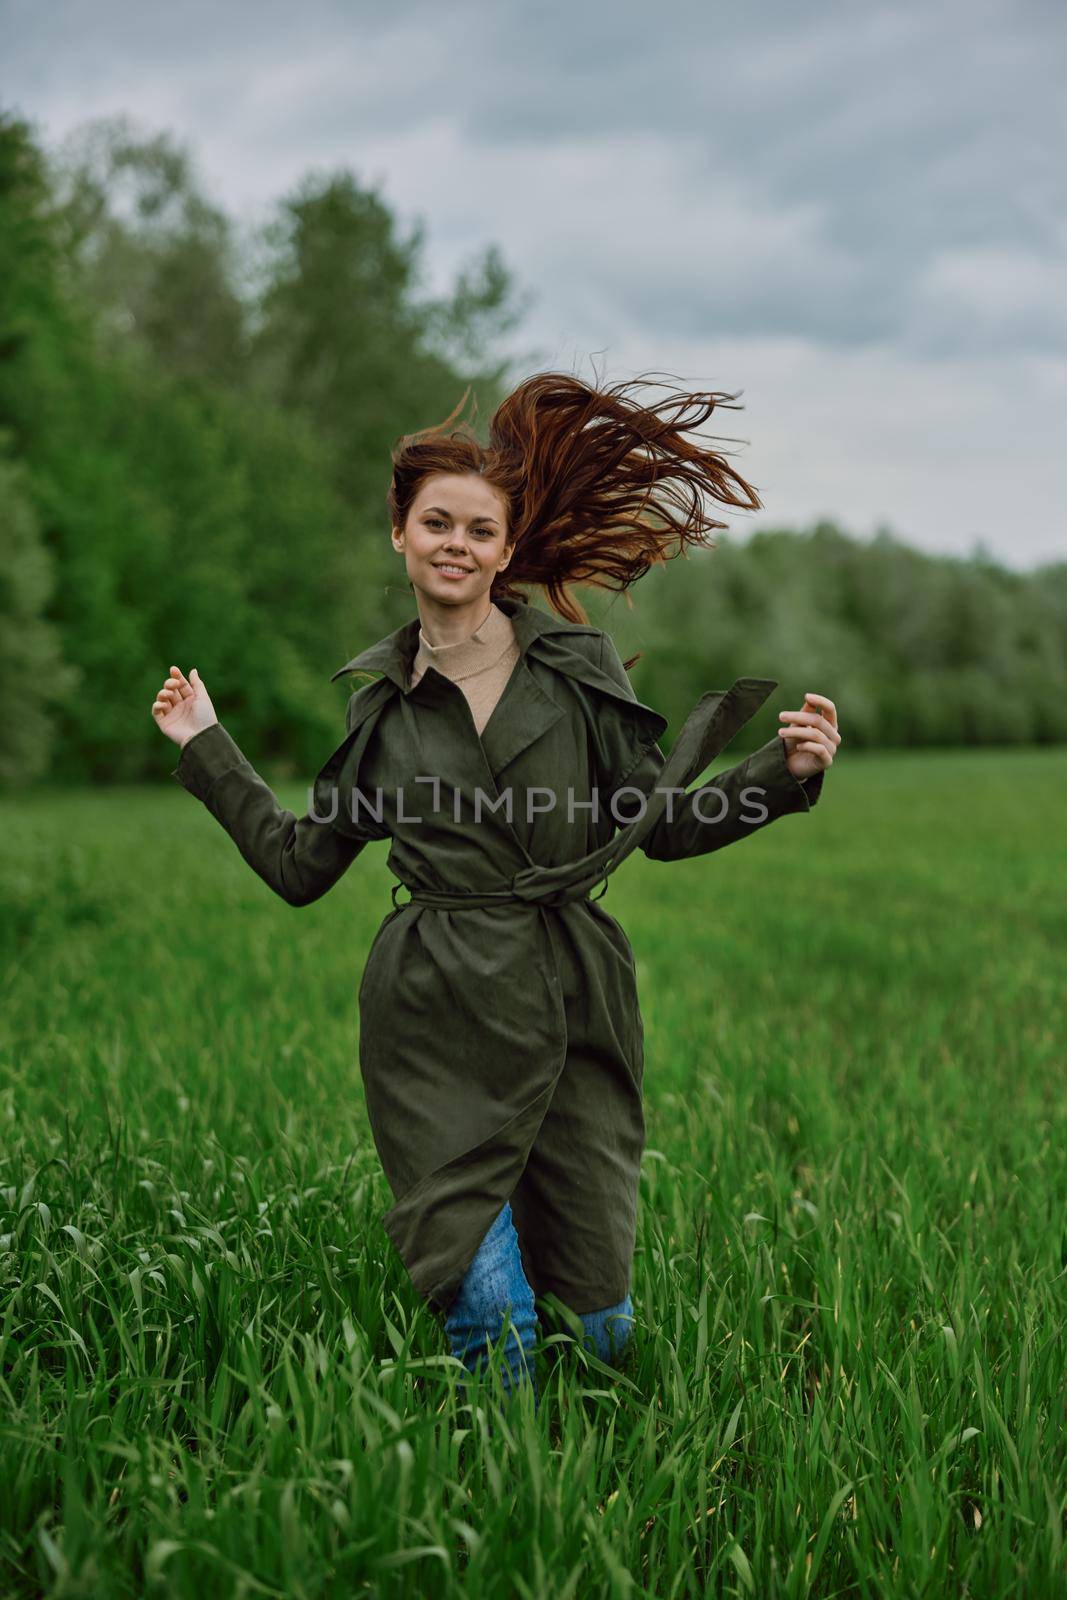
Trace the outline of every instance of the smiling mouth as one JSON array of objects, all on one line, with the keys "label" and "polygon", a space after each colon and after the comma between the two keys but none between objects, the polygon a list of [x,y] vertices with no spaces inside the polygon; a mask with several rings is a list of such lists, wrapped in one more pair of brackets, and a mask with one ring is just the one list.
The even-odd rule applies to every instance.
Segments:
[{"label": "smiling mouth", "polygon": [[473,571],[473,569],[460,566],[450,563],[434,563],[435,569],[440,570],[455,576],[466,575]]}]

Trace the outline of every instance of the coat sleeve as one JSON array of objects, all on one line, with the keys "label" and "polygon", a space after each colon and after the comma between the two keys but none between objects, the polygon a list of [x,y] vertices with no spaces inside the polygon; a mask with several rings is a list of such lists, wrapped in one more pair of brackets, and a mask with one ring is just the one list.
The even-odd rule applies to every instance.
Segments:
[{"label": "coat sleeve", "polygon": [[[777,735],[739,763],[713,776],[708,783],[673,796],[666,811],[640,847],[650,859],[669,861],[704,855],[755,833],[784,814],[809,811],[820,798],[825,775],[822,771],[803,781],[796,778],[788,768],[783,740]],[[666,760],[658,744],[652,744],[628,774],[604,774],[607,793],[600,792],[600,804],[612,806],[621,826],[640,815],[640,795],[651,795]],[[610,636],[604,633],[600,666],[632,699],[636,699],[620,656]],[[622,794],[621,789],[641,792]]]},{"label": "coat sleeve", "polygon": [[351,835],[341,833],[328,820],[317,820],[310,812],[301,817],[281,807],[267,783],[259,776],[222,724],[218,722],[192,736],[180,749],[177,765],[170,775],[204,804],[233,839],[245,860],[272,890],[292,906],[304,906],[321,897],[337,882],[369,841],[386,837],[384,831],[373,831],[373,823]]}]

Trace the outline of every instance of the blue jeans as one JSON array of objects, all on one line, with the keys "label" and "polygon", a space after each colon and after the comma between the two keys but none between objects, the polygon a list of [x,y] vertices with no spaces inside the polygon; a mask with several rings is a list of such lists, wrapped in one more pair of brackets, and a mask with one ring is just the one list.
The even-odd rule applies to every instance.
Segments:
[{"label": "blue jeans", "polygon": [[[537,1407],[537,1386],[530,1354],[539,1334],[534,1294],[524,1272],[510,1201],[505,1204],[483,1240],[444,1320],[453,1354],[473,1373],[482,1370],[489,1360],[489,1347],[498,1341],[507,1319],[509,1329],[501,1374],[502,1386],[509,1395],[528,1381]],[[579,1316],[584,1330],[582,1343],[592,1342],[594,1353],[607,1364],[615,1364],[625,1351],[634,1321],[631,1297],[628,1293],[623,1302]]]}]

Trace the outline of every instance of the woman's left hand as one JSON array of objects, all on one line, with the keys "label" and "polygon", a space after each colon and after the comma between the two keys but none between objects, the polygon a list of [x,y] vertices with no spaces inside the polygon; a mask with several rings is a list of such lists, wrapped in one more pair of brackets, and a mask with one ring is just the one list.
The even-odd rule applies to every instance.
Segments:
[{"label": "woman's left hand", "polygon": [[803,710],[783,711],[778,715],[788,723],[777,730],[778,736],[787,742],[786,764],[792,775],[801,781],[829,768],[842,738],[837,726],[836,708],[831,700],[819,694],[806,693]]}]

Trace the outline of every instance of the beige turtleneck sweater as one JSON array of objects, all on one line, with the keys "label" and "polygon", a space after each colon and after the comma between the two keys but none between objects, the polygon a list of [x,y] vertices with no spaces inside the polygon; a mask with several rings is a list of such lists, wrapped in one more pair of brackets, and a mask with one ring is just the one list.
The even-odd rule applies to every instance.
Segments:
[{"label": "beige turtleneck sweater", "polygon": [[511,619],[491,601],[489,614],[485,622],[466,638],[452,644],[432,646],[420,626],[418,647],[412,668],[411,687],[415,686],[430,665],[458,685],[468,700],[478,734],[482,732],[510,677],[520,653]]}]

